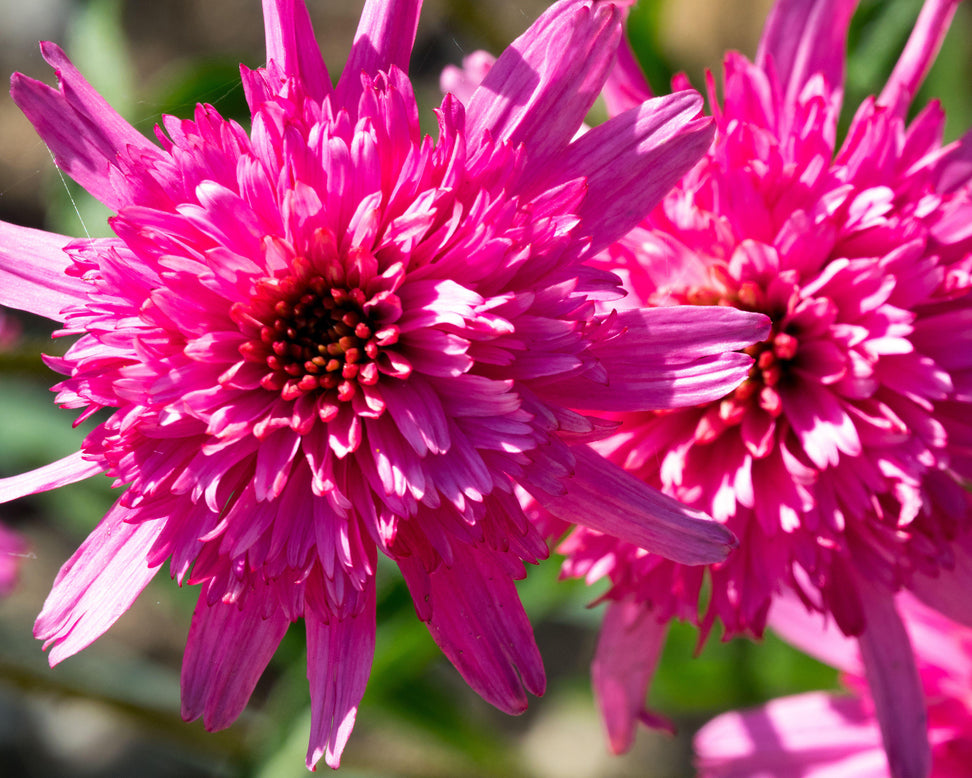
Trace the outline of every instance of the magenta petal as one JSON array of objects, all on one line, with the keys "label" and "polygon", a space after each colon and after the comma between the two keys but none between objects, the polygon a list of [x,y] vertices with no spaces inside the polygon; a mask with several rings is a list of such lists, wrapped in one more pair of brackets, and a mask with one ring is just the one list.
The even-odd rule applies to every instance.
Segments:
[{"label": "magenta petal", "polygon": [[619,11],[611,4],[582,2],[578,0],[564,0],[552,6],[499,57],[469,101],[466,112],[468,138],[476,139],[486,130],[494,140],[526,145],[531,163],[536,170],[561,152],[575,134],[604,84],[621,32]]},{"label": "magenta petal", "polygon": [[715,129],[710,119],[700,117],[702,101],[698,92],[688,90],[650,100],[592,129],[575,140],[559,158],[548,184],[552,186],[580,177],[587,179],[588,192],[579,210],[583,225],[582,230],[593,237],[592,254],[606,247],[635,227],[685,173],[695,165],[710,146]]},{"label": "magenta petal", "polygon": [[293,77],[299,81],[308,95],[316,100],[322,100],[331,90],[330,78],[313,31],[306,6],[302,0],[263,0],[263,10],[265,23],[267,59],[276,63],[288,77]]},{"label": "magenta petal", "polygon": [[565,480],[566,495],[552,495],[536,488],[530,489],[532,496],[553,515],[565,521],[589,527],[680,563],[692,565],[713,563],[723,561],[735,544],[735,538],[731,532],[701,512],[690,508],[656,490],[607,460],[585,445],[570,447],[577,463],[574,475]]},{"label": "magenta petal", "polygon": [[206,728],[211,731],[228,727],[244,708],[255,686],[284,635],[290,623],[279,603],[266,601],[277,596],[271,588],[262,587],[248,592],[240,603],[222,603],[208,604],[205,590],[201,593],[196,605],[188,635],[181,673],[182,701],[182,717],[190,722],[202,715]]},{"label": "magenta petal", "polygon": [[374,655],[376,626],[374,578],[370,578],[366,585],[365,605],[360,614],[339,620],[332,615],[330,624],[321,620],[311,608],[304,611],[307,634],[307,663],[312,705],[310,742],[306,763],[310,770],[324,756],[326,764],[335,769],[339,768],[340,758],[354,725],[358,706],[365,691]]},{"label": "magenta petal", "polygon": [[60,312],[66,307],[83,302],[86,298],[87,287],[80,279],[66,275],[64,271],[72,263],[63,249],[72,239],[60,235],[0,222],[0,304],[14,309],[26,311],[59,322],[65,321]]},{"label": "magenta petal", "polygon": [[888,106],[901,115],[905,115],[926,74],[933,64],[960,0],[926,0],[903,52],[878,100],[878,104]]},{"label": "magenta petal", "polygon": [[59,84],[58,90],[16,72],[11,79],[11,96],[53,153],[57,165],[95,197],[113,210],[131,202],[112,185],[109,169],[117,164],[117,156],[131,148],[154,155],[160,151],[118,114],[91,86],[56,45],[46,42],[40,45],[45,60],[55,69]]},{"label": "magenta petal", "polygon": [[756,66],[770,72],[775,71],[783,88],[784,106],[792,106],[808,80],[818,72],[823,75],[833,93],[839,93],[843,89],[846,34],[858,0],[777,0],[766,23],[755,61]]},{"label": "magenta petal", "polygon": [[486,701],[505,712],[516,716],[527,708],[526,690],[539,697],[545,691],[545,675],[530,623],[524,611],[509,571],[500,563],[493,549],[482,550],[459,542],[453,544],[453,564],[447,567],[443,562],[430,574],[413,558],[398,560],[420,617],[426,620],[432,637],[469,685]]},{"label": "magenta petal", "polygon": [[765,778],[789,778],[793,776],[828,776],[832,778],[875,778],[887,774],[886,761],[880,747],[880,735],[869,713],[859,699],[817,692],[774,700],[763,706],[747,711],[725,713],[712,720],[699,731],[694,740],[699,775],[705,778],[748,778],[761,775]]},{"label": "magenta petal", "polygon": [[667,635],[667,623],[660,622],[651,607],[629,600],[608,603],[602,624],[592,668],[592,684],[612,752],[618,754],[627,752],[632,746],[638,721],[644,717],[646,695]]},{"label": "magenta petal", "polygon": [[418,0],[367,0],[363,9],[350,54],[337,85],[336,90],[340,104],[356,111],[357,100],[361,93],[361,72],[371,76],[395,66],[407,73],[422,3]]},{"label": "magenta petal", "polygon": [[5,503],[24,496],[58,488],[104,472],[104,465],[85,461],[80,452],[76,452],[55,462],[16,476],[0,479],[0,503]]},{"label": "magenta petal", "polygon": [[50,648],[49,661],[52,666],[83,649],[103,634],[131,605],[158,570],[158,566],[150,567],[146,562],[147,555],[163,527],[165,519],[125,523],[135,512],[116,504],[60,570],[34,626],[34,636],[44,641],[44,649]]},{"label": "magenta petal", "polygon": [[892,777],[897,778],[928,776],[931,768],[931,750],[928,737],[928,719],[924,693],[910,640],[895,606],[893,595],[858,576],[857,586],[862,606],[867,614],[867,626],[859,637],[860,652],[879,724]]}]

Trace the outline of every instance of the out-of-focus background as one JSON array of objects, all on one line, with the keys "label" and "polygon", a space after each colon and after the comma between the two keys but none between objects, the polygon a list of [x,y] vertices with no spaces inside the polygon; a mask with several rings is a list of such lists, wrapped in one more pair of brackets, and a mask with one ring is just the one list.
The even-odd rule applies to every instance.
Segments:
[{"label": "out-of-focus background", "polygon": [[[519,718],[508,718],[477,698],[442,656],[415,615],[407,592],[392,563],[380,569],[377,650],[372,676],[341,768],[345,776],[519,776],[526,778],[601,776],[691,776],[690,740],[694,730],[717,712],[808,689],[836,687],[836,674],[770,637],[762,644],[712,639],[697,657],[693,629],[674,627],[649,698],[652,708],[672,718],[679,728],[675,738],[642,729],[633,750],[624,757],[609,756],[594,709],[587,675],[602,609],[588,606],[603,589],[558,580],[556,556],[530,573],[520,588],[548,669],[548,693]],[[246,710],[234,727],[214,735],[179,719],[179,663],[197,590],[179,588],[162,572],[133,607],[98,643],[51,671],[30,628],[57,571],[115,498],[104,478],[0,507],[0,520],[27,536],[18,588],[0,603],[0,774],[14,778],[72,775],[80,778],[241,776],[271,778],[302,775],[309,721],[301,625],[291,629]],[[258,0],[32,0],[0,0],[0,72],[5,80],[15,70],[53,82],[36,46],[39,38],[59,42],[91,81],[137,128],[149,134],[163,112],[188,118],[196,102],[210,102],[229,118],[247,119],[236,65],[263,63],[263,27]],[[63,347],[50,341],[51,326],[40,319],[0,314],[0,477],[38,466],[73,451],[90,425],[72,430],[73,413],[55,408],[48,387],[57,380],[38,356]],[[698,86],[706,67],[718,74],[725,49],[753,54],[771,0],[642,0],[631,15],[630,36],[657,92],[665,91],[672,73],[684,69]],[[105,210],[60,176],[49,154],[5,92],[0,97],[0,219],[78,236],[106,234]],[[544,0],[428,0],[424,9],[411,69],[428,117],[438,99],[438,72],[480,47],[498,53],[544,10]],[[847,105],[880,88],[918,12],[921,0],[864,0],[852,30]],[[949,114],[951,138],[972,125],[970,9],[963,7],[922,95],[941,97]],[[307,0],[332,78],[337,76],[352,41],[361,2]]]}]

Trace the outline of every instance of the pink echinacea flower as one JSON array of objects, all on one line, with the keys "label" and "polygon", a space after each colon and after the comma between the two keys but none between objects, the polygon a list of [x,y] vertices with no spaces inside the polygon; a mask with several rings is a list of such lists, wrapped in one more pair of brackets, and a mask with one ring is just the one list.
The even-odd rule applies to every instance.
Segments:
[{"label": "pink echinacea flower", "polygon": [[[596,448],[645,482],[715,517],[739,536],[739,552],[707,568],[682,566],[591,529],[580,528],[562,542],[566,575],[612,581],[604,628],[591,672],[613,750],[629,748],[637,720],[658,723],[643,702],[670,618],[686,619],[700,625],[703,640],[717,621],[728,636],[761,633],[775,595],[793,589],[815,610],[830,614],[844,633],[858,639],[894,775],[924,775],[929,759],[924,724],[909,713],[922,700],[918,674],[894,606],[894,591],[908,587],[952,617],[971,624],[969,542],[972,411],[972,229],[972,135],[943,146],[944,113],[934,102],[908,121],[910,103],[949,25],[957,0],[928,0],[882,94],[862,102],[838,148],[837,127],[842,95],[846,32],[856,4],[853,0],[778,0],[767,23],[754,64],[734,52],[726,57],[722,105],[708,82],[718,132],[710,152],[639,226],[606,252],[608,265],[626,277],[634,305],[732,306],[767,314],[774,323],[769,337],[748,351],[757,361],[747,381],[720,399],[682,409],[620,414],[624,426]],[[630,52],[623,47],[605,95],[614,111],[649,94]]]},{"label": "pink echinacea flower", "polygon": [[53,152],[57,165],[115,212],[112,239],[79,240],[0,223],[0,302],[64,323],[60,334],[79,336],[65,356],[47,362],[67,377],[56,387],[61,406],[112,413],[87,436],[79,453],[35,471],[0,481],[0,499],[8,500],[105,472],[127,490],[60,572],[34,628],[55,664],[93,642],[126,610],[167,559],[173,579],[201,587],[188,636],[182,674],[183,715],[215,730],[238,716],[290,623],[304,619],[312,716],[307,764],[338,765],[369,675],[375,636],[375,563],[378,550],[395,560],[435,641],[477,693],[504,711],[517,714],[545,685],[542,665],[513,581],[548,551],[513,494],[520,486],[562,520],[579,521],[689,565],[721,561],[734,542],[729,530],[640,482],[587,446],[613,425],[589,413],[695,405],[724,395],[745,378],[753,361],[739,350],[766,336],[767,320],[759,314],[692,306],[601,315],[594,303],[620,297],[618,277],[593,265],[593,257],[639,222],[706,150],[713,130],[693,91],[648,101],[575,140],[578,128],[607,77],[621,34],[621,14],[612,3],[566,0],[553,6],[505,52],[467,104],[447,95],[438,111],[438,140],[422,136],[407,70],[421,3],[367,0],[347,65],[333,88],[302,2],[264,0],[268,65],[241,73],[253,120],[250,134],[202,104],[191,121],[165,117],[154,144],[140,135],[101,99],[54,44],[41,45],[59,80],[57,89],[15,74],[12,95]]},{"label": "pink echinacea flower", "polygon": [[[721,714],[703,727],[694,739],[700,778],[786,778],[797,775],[807,778],[883,778],[890,773],[880,731],[856,642],[842,634],[832,620],[827,621],[818,613],[808,613],[797,600],[780,600],[771,610],[770,627],[802,650],[842,671],[844,683],[853,694],[814,692],[777,699],[755,709]],[[969,691],[972,686],[972,630],[950,620],[903,592],[895,600],[913,648],[922,685],[932,759],[932,778],[966,778],[972,766],[972,706]]]}]

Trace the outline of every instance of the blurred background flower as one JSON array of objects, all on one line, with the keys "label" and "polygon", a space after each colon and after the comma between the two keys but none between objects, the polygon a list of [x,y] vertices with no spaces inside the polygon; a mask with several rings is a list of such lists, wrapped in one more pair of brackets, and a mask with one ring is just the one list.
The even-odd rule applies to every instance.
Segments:
[{"label": "blurred background flower", "polygon": [[[713,642],[695,659],[693,630],[675,627],[669,636],[652,689],[651,705],[673,717],[680,733],[674,738],[644,730],[626,757],[609,757],[590,695],[588,673],[600,610],[585,607],[600,591],[557,579],[558,560],[550,559],[519,585],[548,673],[548,692],[523,717],[511,720],[476,697],[446,662],[417,618],[405,587],[398,575],[380,576],[378,643],[363,715],[342,761],[342,773],[355,776],[689,776],[691,734],[715,712],[817,688],[836,688],[836,672],[770,637],[763,644]],[[179,717],[179,665],[196,593],[165,585],[152,586],[103,641],[51,671],[30,629],[59,566],[95,524],[113,499],[102,478],[2,507],[0,519],[26,536],[34,552],[21,560],[20,586],[0,604],[0,763],[11,776],[250,776],[265,778],[305,774],[302,763],[309,725],[301,634],[291,630],[243,716],[231,729],[213,735]],[[226,118],[246,118],[237,65],[258,66],[264,57],[260,4],[255,0],[84,0],[38,0],[30,5],[0,0],[0,69],[6,79],[15,69],[48,80],[36,43],[40,38],[59,41],[96,88],[141,131],[148,134],[163,112],[188,117],[196,100],[210,101]],[[628,31],[656,92],[665,93],[672,71],[684,69],[698,86],[704,66],[718,70],[726,48],[753,54],[770,0],[656,0],[635,7]],[[0,428],[0,477],[24,471],[76,450],[88,424],[65,435],[65,412],[54,407],[48,388],[54,379],[37,354],[57,351],[45,322],[17,314],[13,324],[19,331],[17,346],[0,350],[0,402],[7,412]],[[106,234],[105,209],[59,175],[46,148],[3,91],[0,104],[0,219],[75,235]],[[440,70],[478,48],[499,52],[548,5],[540,0],[429,0],[423,14],[411,67],[430,132]],[[852,105],[883,83],[918,11],[919,0],[866,0],[854,21],[847,102]],[[970,9],[963,7],[917,105],[932,93],[944,101],[951,135],[972,123],[968,90]],[[308,0],[326,62],[344,62],[356,26],[360,4]]]}]

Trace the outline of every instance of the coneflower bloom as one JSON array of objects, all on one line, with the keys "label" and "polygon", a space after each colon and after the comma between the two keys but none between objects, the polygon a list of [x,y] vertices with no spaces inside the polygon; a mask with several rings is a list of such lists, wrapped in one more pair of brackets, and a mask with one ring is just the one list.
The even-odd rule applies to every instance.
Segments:
[{"label": "coneflower bloom", "polygon": [[[852,776],[856,778],[882,778],[890,774],[880,732],[856,642],[816,613],[808,613],[799,602],[782,600],[771,611],[768,626],[800,649],[842,671],[842,681],[851,693],[813,692],[777,699],[752,710],[723,713],[698,731],[694,743],[701,778],[740,778],[757,775],[769,778],[786,778],[797,775],[813,778]],[[972,706],[968,692],[972,683],[972,631],[903,593],[895,599],[917,660],[923,690],[932,755],[932,778],[963,778],[968,775],[972,757]]]},{"label": "coneflower bloom", "polygon": [[[779,0],[770,15],[754,64],[732,52],[726,57],[724,98],[720,106],[708,81],[718,131],[711,151],[641,224],[606,254],[631,287],[633,304],[729,306],[766,313],[774,322],[769,337],[747,351],[757,360],[747,382],[718,400],[683,409],[622,415],[624,425],[598,449],[650,484],[714,516],[739,536],[740,552],[708,569],[683,567],[595,531],[580,529],[563,542],[567,575],[611,579],[608,611],[592,673],[613,749],[627,749],[638,717],[654,721],[644,708],[644,695],[670,618],[699,623],[703,637],[720,621],[727,635],[762,633],[774,595],[795,588],[810,606],[833,617],[845,634],[858,637],[895,774],[920,775],[928,759],[923,724],[910,718],[906,701],[920,698],[918,678],[893,607],[893,592],[909,586],[969,621],[969,607],[935,579],[942,569],[969,568],[953,540],[968,528],[972,392],[970,138],[942,146],[943,112],[933,103],[908,122],[909,105],[940,44],[957,2],[928,0],[883,93],[861,104],[839,149],[836,142],[842,91],[846,31],[856,3],[851,0]],[[648,91],[626,50],[606,96],[615,108],[644,97]]]},{"label": "coneflower bloom", "polygon": [[646,102],[576,141],[576,131],[605,81],[621,34],[620,12],[610,3],[566,0],[555,5],[506,51],[467,105],[448,95],[438,110],[439,140],[422,137],[407,69],[421,3],[368,0],[345,70],[333,89],[302,2],[264,0],[268,65],[241,75],[253,118],[250,133],[201,104],[191,121],[165,117],[154,144],[137,133],[97,95],[55,45],[41,47],[59,77],[57,90],[15,74],[12,95],[52,150],[58,165],[115,212],[112,239],[80,240],[0,224],[0,303],[45,315],[78,338],[64,357],[47,360],[67,378],[56,387],[61,406],[113,412],[87,436],[78,454],[0,484],[3,500],[104,473],[128,488],[60,573],[34,629],[56,663],[94,641],[124,612],[167,559],[174,578],[202,589],[190,627],[182,673],[183,715],[219,729],[237,717],[291,621],[304,619],[312,717],[308,762],[337,766],[367,680],[374,647],[376,553],[395,559],[436,642],[476,691],[505,712],[518,713],[545,687],[542,664],[512,580],[548,551],[513,495],[519,485],[563,519],[578,520],[688,564],[722,560],[733,543],[730,531],[639,482],[586,446],[612,426],[589,412],[674,407],[720,397],[746,377],[752,360],[738,350],[766,335],[763,315],[692,306],[601,315],[594,303],[619,296],[619,279],[590,260],[635,225],[706,150],[712,129],[694,92]]}]

